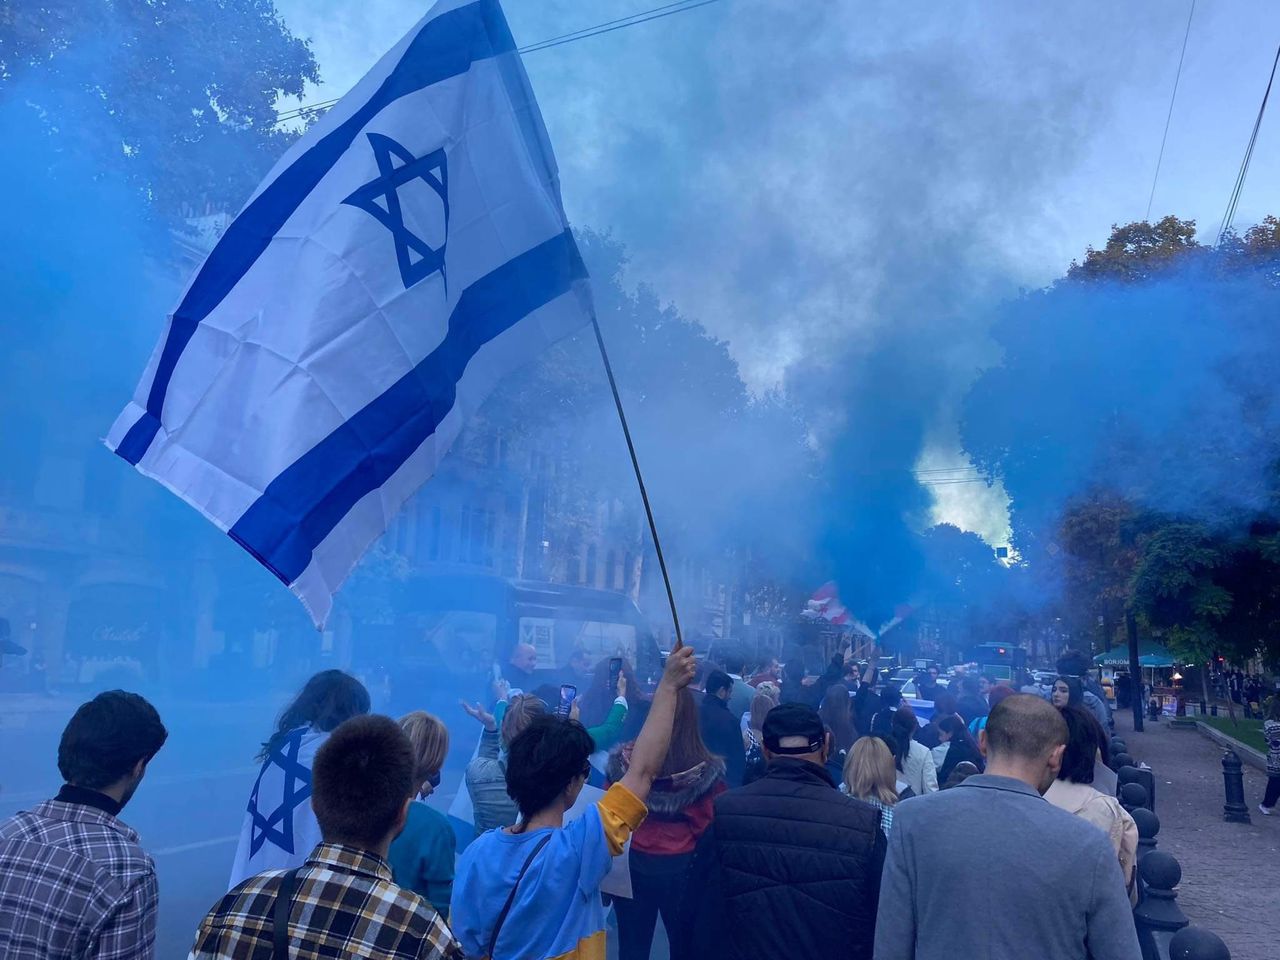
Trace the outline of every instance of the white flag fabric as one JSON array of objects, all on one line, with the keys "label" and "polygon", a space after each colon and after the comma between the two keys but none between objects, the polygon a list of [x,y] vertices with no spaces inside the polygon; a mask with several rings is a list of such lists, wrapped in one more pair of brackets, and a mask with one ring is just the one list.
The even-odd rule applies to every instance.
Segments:
[{"label": "white flag fabric", "polygon": [[555,163],[543,123],[498,0],[441,0],[365,78],[288,151],[226,231],[185,291],[131,401],[106,437],[109,448],[201,511],[292,588],[321,627],[340,584],[404,502],[432,473],[469,417],[501,377],[592,317],[586,274],[563,212]]}]

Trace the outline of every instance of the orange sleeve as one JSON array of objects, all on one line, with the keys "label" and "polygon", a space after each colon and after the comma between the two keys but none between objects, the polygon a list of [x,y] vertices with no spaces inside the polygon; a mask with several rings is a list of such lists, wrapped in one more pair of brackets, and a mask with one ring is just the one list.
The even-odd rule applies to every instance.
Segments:
[{"label": "orange sleeve", "polygon": [[611,786],[597,804],[599,814],[611,855],[616,857],[620,854],[627,840],[644,820],[648,812],[645,804],[619,782]]}]

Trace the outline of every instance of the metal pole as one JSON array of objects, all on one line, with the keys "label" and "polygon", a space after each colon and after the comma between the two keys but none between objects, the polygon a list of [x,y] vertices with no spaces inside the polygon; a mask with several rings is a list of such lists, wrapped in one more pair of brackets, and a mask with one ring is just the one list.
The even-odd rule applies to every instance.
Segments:
[{"label": "metal pole", "polygon": [[674,649],[680,649],[683,644],[682,633],[670,578],[646,487],[616,381],[599,324],[593,312],[591,322],[622,428],[640,493],[669,603],[675,635]]}]

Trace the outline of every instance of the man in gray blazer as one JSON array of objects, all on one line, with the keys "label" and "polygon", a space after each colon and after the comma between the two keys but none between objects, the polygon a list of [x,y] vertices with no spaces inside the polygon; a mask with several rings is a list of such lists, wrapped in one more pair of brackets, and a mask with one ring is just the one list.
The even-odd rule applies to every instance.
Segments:
[{"label": "man in gray blazer", "polygon": [[1067,728],[1057,709],[1036,696],[1014,695],[998,703],[980,735],[987,758],[986,774],[972,776],[950,790],[904,801],[896,807],[879,901],[874,960],[952,960],[956,958],[1066,960],[1140,960],[1141,954],[1119,864],[1107,836],[1095,826],[1049,804],[1041,796],[1057,776],[1067,737]]}]

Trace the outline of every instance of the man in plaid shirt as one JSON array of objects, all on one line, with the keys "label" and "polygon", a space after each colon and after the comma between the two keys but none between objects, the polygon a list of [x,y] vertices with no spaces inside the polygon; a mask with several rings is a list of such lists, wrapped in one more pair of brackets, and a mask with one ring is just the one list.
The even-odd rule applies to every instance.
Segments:
[{"label": "man in plaid shirt", "polygon": [[66,784],[55,798],[0,823],[0,958],[31,960],[149,960],[154,956],[157,886],[154,864],[140,846],[138,834],[116,818],[143,778],[149,761],[164,743],[167,733],[152,705],[136,694],[111,690],[80,706],[62,734],[57,762]]},{"label": "man in plaid shirt", "polygon": [[[343,722],[317,751],[312,770],[311,801],[323,839],[298,871],[271,871],[246,880],[226,894],[201,923],[189,960],[318,960],[335,957],[360,957],[375,960],[461,960],[462,954],[443,918],[424,898],[395,884],[386,858],[392,841],[402,831],[414,789],[414,759],[408,738],[394,721],[382,716],[359,716]],[[275,951],[275,940],[282,933],[287,959]],[[276,931],[276,917],[285,919],[284,930]]]}]

